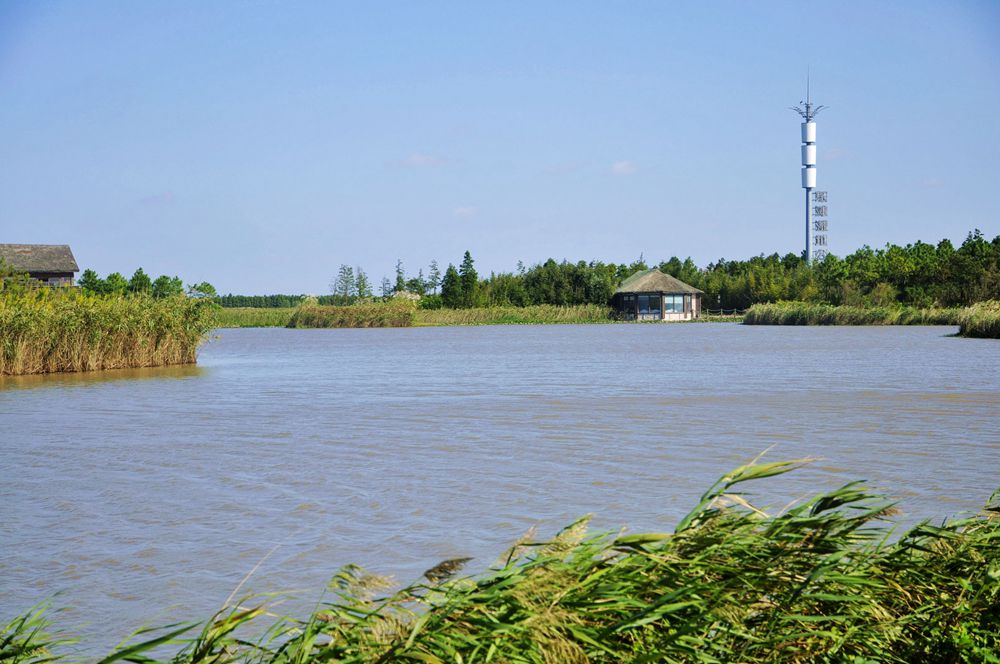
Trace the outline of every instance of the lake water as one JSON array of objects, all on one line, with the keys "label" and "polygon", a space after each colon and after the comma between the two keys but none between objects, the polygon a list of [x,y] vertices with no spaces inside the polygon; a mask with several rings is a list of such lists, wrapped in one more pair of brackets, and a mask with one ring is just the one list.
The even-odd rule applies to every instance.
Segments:
[{"label": "lake water", "polygon": [[773,445],[769,458],[822,457],[809,468],[750,487],[759,502],[775,506],[862,477],[899,499],[907,522],[977,509],[1000,484],[1000,341],[956,339],[950,327],[852,328],[745,327],[728,323],[341,330],[225,329],[202,350],[197,367],[0,379],[0,620],[60,591],[55,604],[72,608],[58,622],[85,635],[84,650],[107,647],[139,626],[211,615],[254,566],[264,560],[245,588],[255,591],[291,591],[312,603],[336,568],[351,561],[407,582],[446,557],[475,556],[472,570],[481,569],[532,525],[545,537],[584,513],[595,513],[594,529],[668,530],[717,476]]}]

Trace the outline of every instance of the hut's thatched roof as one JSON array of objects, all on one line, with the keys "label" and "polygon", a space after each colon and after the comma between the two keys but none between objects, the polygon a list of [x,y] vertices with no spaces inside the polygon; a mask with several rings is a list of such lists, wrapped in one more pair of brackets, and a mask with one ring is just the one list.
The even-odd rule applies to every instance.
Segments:
[{"label": "hut's thatched roof", "polygon": [[0,244],[0,258],[7,264],[17,270],[29,272],[78,272],[79,268],[68,245]]},{"label": "hut's thatched roof", "polygon": [[662,272],[656,268],[638,272],[625,279],[614,293],[664,293],[668,294],[689,293],[700,293],[704,292]]}]

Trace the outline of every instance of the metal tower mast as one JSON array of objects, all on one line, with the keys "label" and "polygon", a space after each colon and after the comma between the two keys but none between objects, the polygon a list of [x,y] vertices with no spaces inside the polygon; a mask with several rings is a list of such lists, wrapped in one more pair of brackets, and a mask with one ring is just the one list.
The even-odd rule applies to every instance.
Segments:
[{"label": "metal tower mast", "polygon": [[[802,159],[801,186],[806,190],[805,241],[805,255],[807,263],[812,263],[814,255],[813,248],[813,220],[812,193],[816,186],[816,129],[815,116],[827,106],[815,105],[811,102],[809,86],[809,78],[807,74],[807,95],[805,101],[800,101],[800,105],[790,108],[799,114],[804,120],[801,124],[801,155]],[[822,236],[824,244],[826,238]]]}]

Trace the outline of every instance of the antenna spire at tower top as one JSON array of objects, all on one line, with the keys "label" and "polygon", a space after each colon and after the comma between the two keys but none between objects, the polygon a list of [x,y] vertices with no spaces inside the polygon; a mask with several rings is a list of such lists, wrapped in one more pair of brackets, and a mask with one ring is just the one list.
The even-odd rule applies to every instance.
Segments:
[{"label": "antenna spire at tower top", "polygon": [[827,106],[821,105],[814,106],[811,101],[811,76],[810,68],[807,67],[807,92],[806,99],[800,102],[799,106],[789,108],[796,112],[802,117],[805,122],[810,122],[814,121],[815,117],[822,109],[827,108]]}]

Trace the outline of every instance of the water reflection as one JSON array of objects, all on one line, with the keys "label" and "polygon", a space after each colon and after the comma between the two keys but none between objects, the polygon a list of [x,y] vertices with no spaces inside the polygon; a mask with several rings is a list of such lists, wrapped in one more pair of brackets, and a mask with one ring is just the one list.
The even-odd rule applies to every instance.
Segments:
[{"label": "water reflection", "polygon": [[0,375],[0,390],[9,389],[25,389],[84,386],[123,380],[174,379],[190,378],[203,375],[206,369],[194,364],[160,367],[150,367],[82,372],[66,372],[12,376]]}]

